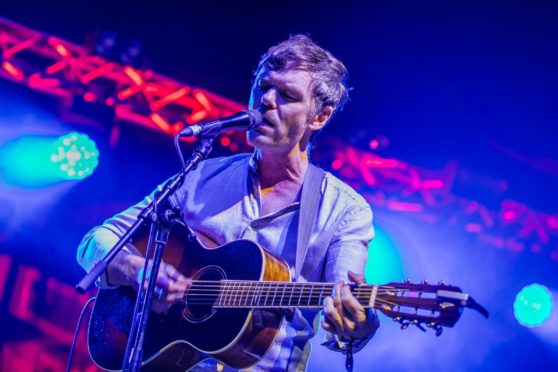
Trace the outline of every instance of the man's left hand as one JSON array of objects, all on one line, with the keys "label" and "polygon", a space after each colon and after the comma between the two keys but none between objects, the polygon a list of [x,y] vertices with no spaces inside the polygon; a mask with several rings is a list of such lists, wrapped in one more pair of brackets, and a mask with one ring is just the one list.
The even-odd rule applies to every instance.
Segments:
[{"label": "man's left hand", "polygon": [[[342,282],[338,282],[335,286],[333,290],[332,296],[325,299],[324,314],[325,315],[322,319],[322,326],[326,331],[334,333],[344,339],[361,339],[371,337],[376,331],[379,326],[379,320],[377,314],[371,309],[365,309],[352,294],[350,286]],[[348,276],[353,283],[360,284],[365,284],[365,280],[363,275],[359,275],[349,271]]]}]

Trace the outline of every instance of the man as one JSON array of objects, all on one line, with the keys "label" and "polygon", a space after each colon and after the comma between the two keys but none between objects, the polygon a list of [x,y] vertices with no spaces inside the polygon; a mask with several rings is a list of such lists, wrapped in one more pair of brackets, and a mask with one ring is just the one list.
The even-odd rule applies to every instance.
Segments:
[{"label": "man", "polygon": [[[206,160],[189,175],[171,202],[182,209],[185,221],[190,228],[220,245],[236,239],[250,239],[286,260],[293,268],[296,246],[296,230],[301,191],[308,166],[308,149],[310,142],[347,100],[348,96],[346,68],[342,63],[305,36],[296,35],[270,49],[262,58],[256,70],[249,106],[262,112],[263,122],[248,132],[248,139],[255,149],[252,155],[243,154],[224,158]],[[308,254],[298,280],[337,282],[333,292],[324,303],[322,326],[329,334],[327,344],[332,349],[343,350],[347,341],[352,340],[357,351],[372,337],[379,325],[377,316],[371,311],[364,309],[352,295],[347,282],[364,283],[363,272],[366,263],[368,243],[373,237],[371,208],[355,191],[327,172],[322,183],[318,214],[310,235]],[[310,338],[316,333],[312,324],[315,313],[307,314],[297,310],[291,321],[285,320],[272,346],[253,370],[304,370],[310,353]],[[131,223],[146,201],[106,221],[86,235],[78,251],[78,261],[87,271],[110,249]],[[112,261],[101,281],[102,286],[127,285],[137,287],[139,274],[144,264],[144,258],[131,246]],[[157,285],[166,290],[164,298],[156,298],[153,306],[156,311],[164,311],[187,291],[191,282],[170,265],[162,264]]]}]

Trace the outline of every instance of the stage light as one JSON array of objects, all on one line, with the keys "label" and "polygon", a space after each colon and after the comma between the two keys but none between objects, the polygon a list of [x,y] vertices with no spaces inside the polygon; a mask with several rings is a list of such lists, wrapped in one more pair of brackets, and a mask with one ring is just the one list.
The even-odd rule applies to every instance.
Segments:
[{"label": "stage light", "polygon": [[394,243],[384,231],[375,226],[375,237],[369,245],[368,254],[368,262],[365,269],[365,275],[367,283],[376,284],[384,284],[395,281],[399,282],[404,279],[403,265],[397,248]]},{"label": "stage light", "polygon": [[94,142],[86,135],[75,132],[59,137],[54,143],[53,150],[50,157],[51,161],[64,179],[72,180],[77,179],[83,179],[91,175],[98,164],[98,159],[99,153]]},{"label": "stage light", "polygon": [[84,135],[74,132],[60,137],[42,136],[23,136],[4,144],[0,151],[0,177],[5,184],[27,188],[39,188],[70,180],[79,180],[91,175],[98,163],[98,151],[94,142]]},{"label": "stage light", "polygon": [[537,327],[544,323],[550,316],[552,312],[553,302],[551,293],[545,286],[535,283],[523,288],[516,296],[514,304],[514,314],[517,320],[521,325],[529,327]]}]

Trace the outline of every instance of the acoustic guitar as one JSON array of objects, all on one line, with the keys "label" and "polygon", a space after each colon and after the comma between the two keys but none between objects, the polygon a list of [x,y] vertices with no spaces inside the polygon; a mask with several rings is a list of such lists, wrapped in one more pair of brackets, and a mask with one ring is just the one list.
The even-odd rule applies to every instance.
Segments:
[{"label": "acoustic guitar", "polygon": [[[270,347],[287,312],[295,308],[322,309],[324,299],[331,294],[334,283],[291,282],[289,266],[284,262],[252,241],[239,240],[217,247],[209,248],[184,225],[175,222],[163,257],[164,261],[173,265],[186,276],[193,279],[193,284],[180,303],[173,305],[165,314],[151,313],[147,327],[143,350],[142,371],[186,371],[208,357],[214,358],[234,368],[246,368],[258,362]],[[439,335],[444,327],[452,327],[458,320],[464,307],[474,308],[487,317],[488,313],[460,288],[442,283],[433,284],[404,282],[381,285],[352,285],[352,293],[365,308],[373,308],[400,323],[403,329],[413,324],[423,330],[431,328]],[[125,353],[136,297],[134,288],[122,286],[116,289],[99,289],[89,325],[88,340],[89,352],[95,364],[106,370],[121,370]],[[133,241],[136,247],[145,254],[146,238]]]}]

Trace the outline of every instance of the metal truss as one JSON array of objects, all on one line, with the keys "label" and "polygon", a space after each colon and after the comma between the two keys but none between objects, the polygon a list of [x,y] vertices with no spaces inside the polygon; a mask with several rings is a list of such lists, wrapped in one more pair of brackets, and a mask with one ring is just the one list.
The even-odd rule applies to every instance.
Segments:
[{"label": "metal truss", "polygon": [[455,163],[450,163],[442,169],[435,171],[414,166],[401,160],[381,157],[372,152],[361,150],[335,139],[326,141],[327,151],[321,151],[319,161],[323,164],[330,164],[333,171],[342,179],[360,192],[373,207],[385,209],[416,216],[421,219],[433,223],[439,222],[462,229],[469,233],[477,235],[477,239],[496,248],[509,250],[515,252],[526,252],[543,255],[558,263],[558,214],[549,214],[534,210],[516,200],[502,199],[498,208],[492,208],[480,201],[460,196],[455,191],[461,171]]},{"label": "metal truss", "polygon": [[76,99],[113,109],[116,119],[156,129],[171,134],[179,132],[184,126],[229,115],[243,109],[245,107],[233,101],[199,88],[192,87],[149,70],[142,70],[110,61],[94,54],[86,48],[5,19],[0,17],[0,77],[25,85],[32,89],[48,94],[59,97],[64,105],[70,106]]}]

